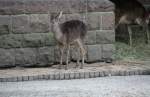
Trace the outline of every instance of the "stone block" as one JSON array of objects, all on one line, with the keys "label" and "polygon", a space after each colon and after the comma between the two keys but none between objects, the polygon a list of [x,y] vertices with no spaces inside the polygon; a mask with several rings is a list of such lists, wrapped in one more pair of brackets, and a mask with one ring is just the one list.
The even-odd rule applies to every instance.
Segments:
[{"label": "stone block", "polygon": [[100,61],[102,58],[102,52],[101,45],[88,45],[87,48],[87,61],[90,62]]},{"label": "stone block", "polygon": [[53,46],[57,43],[56,42],[54,38],[53,33],[32,33],[30,34],[24,34],[23,48],[24,47],[34,47],[49,46]]},{"label": "stone block", "polygon": [[99,30],[99,32],[97,29],[96,34],[96,43],[99,44],[108,44],[116,42],[115,41],[115,31],[111,30],[101,30],[103,31]]},{"label": "stone block", "polygon": [[15,50],[15,61],[16,59],[15,64],[17,65],[25,67],[35,66],[38,65],[37,62],[37,49],[33,48],[20,48],[19,50],[19,48]]},{"label": "stone block", "polygon": [[0,14],[4,15],[7,14],[16,14],[25,13],[24,5],[23,0],[19,1],[21,0],[1,0],[0,3]]},{"label": "stone block", "polygon": [[0,22],[1,20],[0,25],[0,35],[4,34],[8,34],[10,32],[11,28],[11,20],[10,16],[6,15],[0,15]]},{"label": "stone block", "polygon": [[115,17],[113,12],[106,12],[102,14],[102,18],[101,23],[102,21],[101,25],[102,23],[101,28],[103,30],[114,30],[115,26],[114,28],[115,24],[114,25],[115,21]]},{"label": "stone block", "polygon": [[53,46],[56,45],[56,41],[57,42],[54,37],[54,33],[50,32],[51,33],[48,33],[43,34],[42,38],[43,37],[45,41],[45,45],[49,46]]},{"label": "stone block", "polygon": [[85,15],[83,14],[77,13],[73,13],[71,14],[67,14],[65,15],[65,19],[63,19],[67,21],[72,20],[79,20],[85,23]]},{"label": "stone block", "polygon": [[4,35],[0,36],[0,42],[1,40],[0,45],[0,47],[3,48],[18,48],[22,47],[23,37],[23,35],[19,34],[7,34],[9,35]]},{"label": "stone block", "polygon": [[86,36],[85,39],[84,43],[87,45],[97,44],[96,43],[96,38],[97,36],[96,35],[97,31],[88,31]]},{"label": "stone block", "polygon": [[38,48],[38,52],[37,61],[37,65],[40,66],[47,66],[48,64],[48,66],[53,63],[54,63],[54,56],[55,58],[54,53],[54,47],[40,47],[42,48]]},{"label": "stone block", "polygon": [[50,30],[50,26],[51,28],[50,23],[50,18],[48,14],[31,14],[30,16],[29,14],[30,24],[31,32],[34,33],[43,33],[51,31]]},{"label": "stone block", "polygon": [[29,16],[30,15],[13,15],[12,18],[12,32],[15,33],[31,33],[30,25]]},{"label": "stone block", "polygon": [[10,29],[9,30],[9,26],[7,25],[0,25],[0,35],[4,34],[8,34]]},{"label": "stone block", "polygon": [[90,11],[94,12],[92,11],[101,12],[99,11],[103,12],[106,12],[114,10],[114,7],[113,3],[112,3],[108,0],[88,0],[88,11],[92,12]]},{"label": "stone block", "polygon": [[115,52],[115,48],[114,44],[103,44],[102,47],[102,57],[105,58],[112,58],[113,53]]},{"label": "stone block", "polygon": [[47,13],[49,10],[49,4],[53,1],[51,0],[43,0],[45,1],[41,0],[22,0],[24,1],[24,5],[25,13],[29,13],[27,14],[32,13],[37,13],[35,14],[40,13]]},{"label": "stone block", "polygon": [[0,48],[0,67],[11,67],[15,66],[15,55],[14,57],[15,53],[14,49],[4,49]]},{"label": "stone block", "polygon": [[100,15],[102,13],[98,12],[90,12],[92,13],[88,13],[87,16],[87,25],[89,30],[99,30],[100,28],[101,19],[99,18],[101,18]]}]

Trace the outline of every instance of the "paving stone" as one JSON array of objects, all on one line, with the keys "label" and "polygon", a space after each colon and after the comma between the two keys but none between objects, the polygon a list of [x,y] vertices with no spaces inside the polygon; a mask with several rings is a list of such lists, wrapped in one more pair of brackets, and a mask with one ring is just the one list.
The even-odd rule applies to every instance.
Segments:
[{"label": "paving stone", "polygon": [[29,76],[29,81],[30,81],[34,80],[33,76]]},{"label": "paving stone", "polygon": [[42,75],[38,75],[38,79],[41,80],[45,77]]},{"label": "paving stone", "polygon": [[80,76],[81,80],[83,78],[85,78],[84,72],[80,72]]},{"label": "paving stone", "polygon": [[50,80],[55,80],[55,78],[54,74],[50,74]]},{"label": "paving stone", "polygon": [[20,77],[17,77],[17,80],[18,82],[23,81],[23,77],[22,76],[18,76]]},{"label": "paving stone", "polygon": [[90,74],[89,72],[90,78],[94,78],[95,76],[94,77],[94,72],[90,72]]},{"label": "paving stone", "polygon": [[90,78],[89,72],[84,72],[85,78]]},{"label": "paving stone", "polygon": [[79,79],[80,78],[80,74],[79,73],[75,73],[75,79]]},{"label": "paving stone", "polygon": [[125,71],[125,76],[129,76],[130,75],[129,71]]},{"label": "paving stone", "polygon": [[0,82],[2,82],[2,78],[0,78]]},{"label": "paving stone", "polygon": [[17,77],[12,77],[11,80],[11,82],[17,82]]},{"label": "paving stone", "polygon": [[38,75],[34,75],[36,76],[33,76],[33,80],[38,80]]},{"label": "paving stone", "polygon": [[121,76],[125,76],[125,71],[119,71],[119,75]]},{"label": "paving stone", "polygon": [[70,79],[74,79],[75,78],[75,74],[74,73],[70,73]]},{"label": "paving stone", "polygon": [[129,74],[130,75],[134,75],[134,71],[130,71]]},{"label": "paving stone", "polygon": [[60,74],[58,73],[54,75],[55,77],[54,76],[55,80],[59,80],[60,78]]},{"label": "paving stone", "polygon": [[100,77],[104,77],[105,75],[104,76],[104,71],[100,71],[102,72],[98,72],[100,73]]},{"label": "paving stone", "polygon": [[23,76],[23,81],[28,81],[29,80],[29,76]]},{"label": "paving stone", "polygon": [[97,77],[101,76],[100,75],[99,72],[94,72],[94,76]]},{"label": "paving stone", "polygon": [[65,73],[65,79],[70,79],[70,74],[69,73]]},{"label": "paving stone", "polygon": [[60,80],[66,79],[65,78],[65,74],[64,73],[60,73]]},{"label": "paving stone", "polygon": [[45,80],[49,80],[49,75],[43,75],[43,77]]}]

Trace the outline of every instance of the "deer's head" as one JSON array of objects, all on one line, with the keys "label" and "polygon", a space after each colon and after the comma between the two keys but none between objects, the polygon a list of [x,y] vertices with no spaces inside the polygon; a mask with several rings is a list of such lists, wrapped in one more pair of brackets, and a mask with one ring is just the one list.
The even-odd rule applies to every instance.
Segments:
[{"label": "deer's head", "polygon": [[60,22],[60,20],[63,14],[62,10],[59,14],[52,14],[51,19],[52,23],[55,24],[59,24]]}]

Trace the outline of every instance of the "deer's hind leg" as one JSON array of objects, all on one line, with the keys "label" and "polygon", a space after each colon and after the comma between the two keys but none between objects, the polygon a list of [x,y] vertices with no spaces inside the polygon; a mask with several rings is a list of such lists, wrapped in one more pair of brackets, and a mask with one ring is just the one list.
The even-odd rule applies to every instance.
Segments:
[{"label": "deer's hind leg", "polygon": [[81,52],[82,62],[81,67],[79,68],[83,69],[84,62],[85,60],[85,56],[86,52],[83,46],[83,42],[79,39],[78,38],[77,42]]}]

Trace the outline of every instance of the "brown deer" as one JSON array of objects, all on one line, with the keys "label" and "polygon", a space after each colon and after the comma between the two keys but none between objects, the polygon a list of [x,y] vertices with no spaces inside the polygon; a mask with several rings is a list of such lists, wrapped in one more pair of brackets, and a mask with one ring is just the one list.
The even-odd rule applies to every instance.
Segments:
[{"label": "brown deer", "polygon": [[[63,62],[64,51],[65,47],[67,51],[66,63],[66,67],[65,68],[67,71],[68,67],[68,63],[70,52],[70,47],[71,45],[75,45],[76,46],[78,50],[78,55],[81,51],[82,63],[80,68],[82,69],[83,67],[84,62],[85,58],[84,59],[86,52],[83,45],[83,39],[84,39],[87,32],[87,28],[85,24],[81,21],[77,20],[70,20],[63,23],[60,23],[60,20],[62,16],[62,12],[61,11],[59,15],[55,17],[54,18],[53,14],[51,18],[53,22],[52,26],[55,38],[57,40],[58,46],[60,49],[60,60],[59,69],[61,69],[61,66]],[[79,61],[80,55],[77,60],[77,65],[79,65]]]},{"label": "brown deer", "polygon": [[127,24],[128,31],[130,40],[129,43],[131,47],[132,45],[132,32],[130,23],[131,24],[137,24],[143,27],[146,33],[146,41],[148,44],[150,40],[149,36],[149,32],[148,25],[150,16],[142,4],[136,0],[109,0],[114,3],[116,7],[115,12],[116,17],[115,19],[116,25],[115,29],[116,27],[117,29],[118,25],[123,24]]}]

